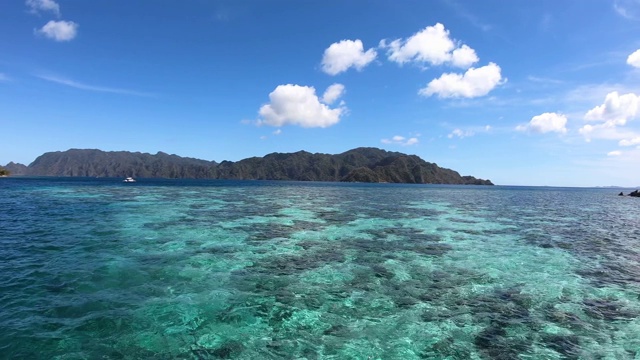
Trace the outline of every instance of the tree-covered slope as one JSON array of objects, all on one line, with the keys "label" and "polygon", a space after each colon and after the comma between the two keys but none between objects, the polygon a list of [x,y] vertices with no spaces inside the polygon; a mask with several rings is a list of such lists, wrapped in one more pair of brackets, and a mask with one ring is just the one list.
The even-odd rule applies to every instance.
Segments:
[{"label": "tree-covered slope", "polygon": [[142,178],[193,178],[263,180],[331,181],[450,184],[463,184],[492,185],[489,180],[477,179],[471,176],[462,176],[455,171],[440,167],[436,164],[427,162],[415,155],[410,155],[373,148],[356,148],[340,154],[333,155],[301,151],[293,153],[272,153],[262,157],[252,157],[235,162],[229,161],[217,162],[182,157],[159,152],[155,154],[122,151],[109,152],[93,149],[73,149],[61,152],[51,152],[43,154],[27,167],[23,165],[11,163],[20,175],[51,176],[124,177],[130,176]]}]

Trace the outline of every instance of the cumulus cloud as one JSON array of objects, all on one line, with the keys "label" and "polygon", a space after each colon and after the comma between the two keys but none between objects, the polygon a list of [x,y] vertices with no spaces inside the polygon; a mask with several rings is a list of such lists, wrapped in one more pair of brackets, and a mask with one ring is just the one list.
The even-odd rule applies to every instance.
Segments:
[{"label": "cumulus cloud", "polygon": [[41,34],[48,38],[52,39],[56,41],[69,41],[76,37],[77,33],[78,24],[74,22],[70,21],[57,21],[51,20],[40,29],[35,32]]},{"label": "cumulus cloud", "polygon": [[419,90],[418,94],[428,97],[436,94],[439,98],[455,98],[460,97],[471,98],[483,96],[487,94],[497,86],[502,83],[501,68],[493,62],[481,68],[470,68],[464,74],[452,73],[443,74],[440,78],[432,80],[425,88]]},{"label": "cumulus cloud", "polygon": [[546,133],[550,132],[565,133],[567,132],[566,126],[567,120],[566,116],[561,114],[555,113],[543,113],[543,114],[535,116],[526,124],[517,126],[515,130],[537,133]]},{"label": "cumulus cloud", "polygon": [[637,68],[640,68],[640,49],[636,50],[636,51],[629,55],[626,62],[630,65]]},{"label": "cumulus cloud", "polygon": [[417,137],[406,138],[402,136],[398,135],[394,136],[390,139],[381,139],[381,142],[385,144],[394,144],[404,146],[408,146],[413,145],[418,143],[419,141]]},{"label": "cumulus cloud", "polygon": [[625,130],[619,130],[626,125],[628,121],[633,119],[638,115],[640,107],[640,96],[633,93],[629,93],[621,95],[618,92],[614,91],[606,95],[605,100],[603,104],[595,107],[587,112],[584,117],[585,121],[595,122],[595,125],[587,124],[579,129],[579,133],[585,136],[586,140],[590,141],[591,138],[611,139],[627,139],[633,135],[633,133]]},{"label": "cumulus cloud", "polygon": [[296,125],[307,128],[316,127],[324,128],[337,124],[347,110],[343,104],[336,108],[331,108],[325,103],[321,102],[316,93],[314,87],[287,84],[277,86],[275,90],[269,94],[270,102],[262,106],[259,110],[260,119],[258,121],[259,125],[267,125],[280,127],[286,125]]},{"label": "cumulus cloud", "polygon": [[329,75],[336,75],[347,70],[352,67],[359,71],[361,70],[376,58],[377,54],[376,50],[372,48],[365,52],[363,44],[361,40],[357,39],[358,40],[344,40],[332,44],[325,50],[322,61],[322,70]]},{"label": "cumulus cloud", "polygon": [[449,33],[441,23],[438,23],[433,26],[429,26],[418,32],[406,39],[397,39],[387,43],[385,39],[380,42],[380,47],[387,49],[388,59],[401,65],[410,62],[434,65],[450,64],[457,67],[468,68],[479,60],[474,50],[466,45],[457,46],[457,42],[450,38]]},{"label": "cumulus cloud", "polygon": [[43,11],[49,11],[53,13],[57,16],[60,16],[60,9],[59,4],[52,0],[26,0],[26,4],[29,8],[31,13],[37,14]]},{"label": "cumulus cloud", "polygon": [[337,83],[335,83],[328,87],[326,91],[324,93],[322,97],[322,102],[326,103],[327,104],[331,104],[334,102],[344,94],[345,89],[344,85]]},{"label": "cumulus cloud", "polygon": [[607,123],[614,126],[617,125],[625,125],[628,120],[636,117],[640,104],[640,96],[631,93],[620,95],[615,91],[606,95],[604,103],[588,111],[585,115],[585,120],[590,121],[599,121]]},{"label": "cumulus cloud", "polygon": [[451,62],[453,66],[463,68],[468,68],[473,64],[479,61],[479,59],[473,49],[466,45],[463,45],[459,48],[455,49],[452,53]]},{"label": "cumulus cloud", "polygon": [[607,156],[621,156],[622,154],[622,152],[617,150],[615,151],[611,151],[607,153]]},{"label": "cumulus cloud", "polygon": [[627,147],[628,146],[640,145],[640,137],[634,137],[636,138],[628,139],[624,139],[619,141],[619,145]]}]

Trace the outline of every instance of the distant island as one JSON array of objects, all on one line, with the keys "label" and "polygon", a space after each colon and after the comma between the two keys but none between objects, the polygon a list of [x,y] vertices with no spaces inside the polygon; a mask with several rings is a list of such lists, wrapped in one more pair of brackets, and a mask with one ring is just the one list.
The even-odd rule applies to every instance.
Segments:
[{"label": "distant island", "polygon": [[154,155],[146,153],[122,151],[108,152],[95,149],[72,149],[60,152],[48,152],[38,157],[28,166],[11,162],[3,167],[13,175],[72,177],[119,177],[156,178],[208,179],[269,180],[319,181],[385,183],[493,185],[490,180],[479,179],[472,176],[462,176],[456,171],[440,167],[436,164],[427,162],[416,156],[374,148],[361,147],[334,155],[301,151],[293,153],[272,153],[262,157],[253,157],[234,162],[230,161],[216,162],[172,155],[160,152]]}]

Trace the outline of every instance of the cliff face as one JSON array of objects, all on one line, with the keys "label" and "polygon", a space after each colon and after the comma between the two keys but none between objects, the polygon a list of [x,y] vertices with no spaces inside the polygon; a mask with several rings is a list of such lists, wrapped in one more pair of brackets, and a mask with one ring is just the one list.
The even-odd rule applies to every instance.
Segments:
[{"label": "cliff face", "polygon": [[218,163],[210,161],[181,157],[160,152],[154,155],[136,152],[107,152],[89,149],[73,149],[62,152],[52,152],[43,154],[27,167],[23,165],[11,163],[5,167],[16,175],[51,176],[124,177],[130,176],[144,178],[192,178],[264,180],[331,181],[410,183],[457,184],[493,185],[489,180],[477,179],[471,176],[461,176],[455,171],[425,161],[417,156],[387,151],[375,148],[357,148],[340,154],[332,155],[301,151],[293,153],[274,153],[261,157],[252,157],[235,162],[225,161]]}]

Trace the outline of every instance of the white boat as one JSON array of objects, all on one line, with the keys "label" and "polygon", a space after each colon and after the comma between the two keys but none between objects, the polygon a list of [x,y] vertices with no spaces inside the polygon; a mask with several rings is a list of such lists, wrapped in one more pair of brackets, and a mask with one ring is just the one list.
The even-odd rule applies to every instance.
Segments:
[{"label": "white boat", "polygon": [[136,180],[135,179],[131,177],[128,177],[124,179],[123,182],[136,182]]}]

